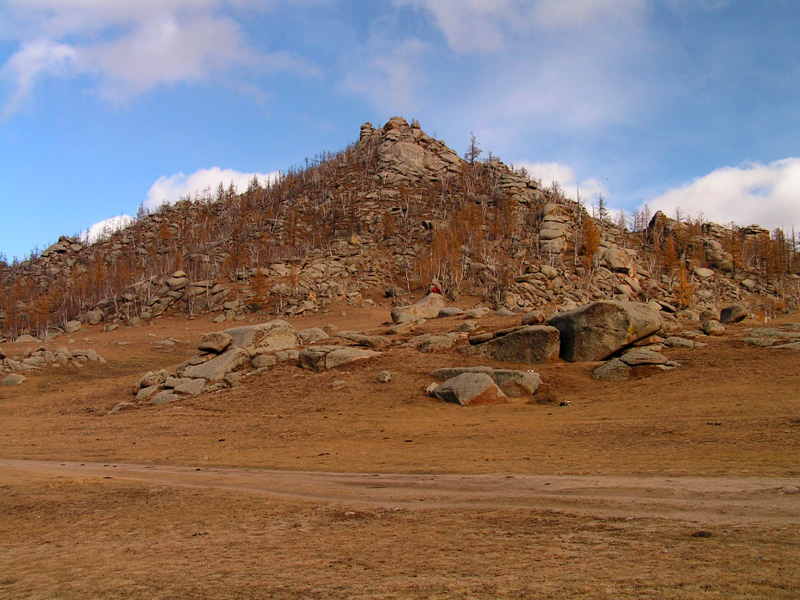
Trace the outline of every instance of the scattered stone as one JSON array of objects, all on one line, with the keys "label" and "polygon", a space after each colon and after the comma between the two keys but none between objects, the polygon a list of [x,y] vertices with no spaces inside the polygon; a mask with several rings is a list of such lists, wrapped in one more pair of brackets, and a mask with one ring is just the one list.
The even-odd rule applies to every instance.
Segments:
[{"label": "scattered stone", "polygon": [[465,311],[463,316],[468,319],[479,319],[489,313],[490,309],[487,307],[479,307]]},{"label": "scattered stone", "polygon": [[80,330],[82,326],[81,322],[77,320],[70,320],[65,324],[64,329],[65,333],[69,334],[74,333]]},{"label": "scattered stone", "polygon": [[545,316],[543,312],[539,310],[533,311],[526,314],[522,317],[521,322],[522,325],[533,325],[541,323],[545,321]]},{"label": "scattered stone", "polygon": [[702,280],[708,279],[714,277],[715,273],[712,269],[705,268],[701,267],[696,267],[692,270],[696,276]]},{"label": "scattered stone", "polygon": [[40,341],[39,339],[34,337],[30,335],[25,334],[25,335],[18,336],[15,341],[15,343],[35,343]]},{"label": "scattered stone", "polygon": [[617,382],[629,379],[631,372],[631,367],[626,364],[621,360],[615,358],[594,369],[592,377],[596,380],[611,382]]},{"label": "scattered stone", "polygon": [[13,386],[18,385],[22,383],[26,380],[26,377],[22,375],[16,373],[12,373],[3,378],[1,382],[4,385],[9,386]]},{"label": "scattered stone", "polygon": [[645,304],[615,301],[597,301],[569,312],[557,315],[549,320],[550,325],[560,330],[560,356],[568,362],[602,360],[641,339],[658,332],[664,322],[660,314]]},{"label": "scattered stone", "polygon": [[135,399],[137,403],[147,401],[157,393],[163,390],[160,384],[150,386],[141,388],[136,394]]},{"label": "scattered stone", "polygon": [[507,398],[489,375],[482,373],[463,373],[442,383],[433,390],[434,396],[446,402],[455,403],[465,406],[472,406],[484,404],[491,404],[507,402]]},{"label": "scattered stone", "polygon": [[349,340],[359,345],[377,349],[381,349],[391,345],[391,340],[383,336],[375,335],[367,335],[350,331],[343,331],[335,334],[333,337],[337,337]]},{"label": "scattered stone", "polygon": [[109,414],[113,414],[129,408],[133,408],[137,405],[135,403],[127,402],[119,402],[110,409]]},{"label": "scattered stone", "polygon": [[410,306],[396,307],[391,312],[392,321],[397,324],[411,322],[421,319],[429,319],[436,318],[441,310],[446,307],[446,300],[441,294],[431,293],[416,303]]},{"label": "scattered stone", "polygon": [[347,383],[345,381],[341,380],[335,380],[331,382],[330,386],[332,390],[338,390],[347,387]]},{"label": "scattered stone", "polygon": [[393,378],[392,372],[384,370],[379,373],[376,378],[377,382],[382,383],[389,383]]},{"label": "scattered stone", "polygon": [[205,335],[198,345],[198,349],[203,352],[219,354],[226,350],[231,344],[234,338],[226,332],[213,332]]},{"label": "scattered stone", "polygon": [[468,333],[473,331],[478,328],[478,323],[473,320],[468,320],[461,323],[457,329],[457,332],[464,333]]},{"label": "scattered stone", "polygon": [[720,314],[719,322],[724,324],[727,323],[736,323],[744,320],[747,316],[747,310],[745,306],[741,304],[736,304],[723,308]]},{"label": "scattered stone", "polygon": [[480,366],[478,367],[457,367],[438,369],[430,373],[434,378],[444,381],[451,379],[463,373],[484,373],[490,377],[507,397],[523,397],[535,394],[542,382],[539,374],[531,370],[526,371],[503,369],[496,369]]},{"label": "scattered stone", "polygon": [[170,375],[168,371],[163,369],[155,372],[149,372],[142,377],[137,383],[134,389],[134,393],[142,389],[163,384]]},{"label": "scattered stone", "polygon": [[464,311],[457,307],[445,307],[440,310],[438,314],[438,318],[443,318],[456,316],[463,315]]},{"label": "scattered stone", "polygon": [[703,330],[707,335],[712,336],[720,336],[724,335],[725,331],[725,326],[719,321],[712,319],[704,322],[702,326]]}]

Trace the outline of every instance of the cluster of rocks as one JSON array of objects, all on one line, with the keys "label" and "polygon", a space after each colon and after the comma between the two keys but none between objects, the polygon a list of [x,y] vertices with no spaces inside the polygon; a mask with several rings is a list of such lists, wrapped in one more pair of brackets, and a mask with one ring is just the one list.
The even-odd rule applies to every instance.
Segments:
[{"label": "cluster of rocks", "polygon": [[744,341],[750,345],[761,348],[786,349],[800,350],[800,324],[796,323],[785,324],[751,330],[748,334]]},{"label": "cluster of rocks", "polygon": [[534,395],[542,382],[538,373],[531,371],[508,370],[480,366],[476,367],[459,367],[439,369],[431,372],[431,376],[443,382],[439,385],[433,384],[428,390],[431,395],[443,401],[468,406],[508,402],[509,398],[527,397]]},{"label": "cluster of rocks", "polygon": [[0,348],[0,375],[11,373],[2,379],[2,383],[6,385],[15,385],[23,382],[26,378],[20,373],[33,372],[49,367],[56,367],[67,366],[75,368],[82,368],[86,362],[105,363],[105,359],[92,349],[76,349],[71,351],[64,347],[60,347],[51,351],[41,347],[30,349],[18,356],[10,357]]},{"label": "cluster of rocks", "polygon": [[146,403],[158,405],[174,402],[182,397],[230,388],[240,383],[243,377],[269,368],[280,362],[290,361],[303,368],[319,371],[335,368],[351,362],[380,355],[377,351],[344,345],[328,344],[319,346],[318,341],[347,341],[367,345],[379,345],[379,336],[370,336],[349,332],[335,332],[328,328],[337,338],[332,338],[325,330],[317,328],[298,331],[286,321],[276,320],[265,323],[245,326],[207,334],[198,345],[199,354],[179,365],[174,373],[162,370],[147,373],[134,385],[135,402],[118,404],[113,411],[137,404]]}]

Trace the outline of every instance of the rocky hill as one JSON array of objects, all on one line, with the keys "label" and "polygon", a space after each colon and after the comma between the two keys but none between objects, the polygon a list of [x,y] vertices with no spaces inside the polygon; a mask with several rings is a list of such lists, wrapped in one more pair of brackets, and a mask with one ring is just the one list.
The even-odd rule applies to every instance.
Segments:
[{"label": "rocky hill", "polygon": [[494,158],[481,162],[474,147],[466,160],[415,124],[395,116],[379,129],[364,123],[358,141],[337,154],[325,154],[265,185],[255,181],[242,193],[228,187],[145,214],[130,226],[91,246],[64,236],[38,256],[17,265],[0,264],[0,340],[26,334],[45,339],[78,327],[75,321],[104,327],[137,326],[166,314],[214,313],[214,321],[243,319],[250,312],[284,317],[329,310],[340,304],[369,304],[384,296],[403,304],[405,297],[432,285],[453,301],[461,295],[478,295],[491,308],[523,313],[537,310],[550,314],[601,299],[657,301],[668,315],[682,311],[685,317],[735,302],[746,306],[751,315],[766,319],[800,304],[800,265],[793,242],[757,226],[738,228],[638,214],[632,230],[569,199]]}]

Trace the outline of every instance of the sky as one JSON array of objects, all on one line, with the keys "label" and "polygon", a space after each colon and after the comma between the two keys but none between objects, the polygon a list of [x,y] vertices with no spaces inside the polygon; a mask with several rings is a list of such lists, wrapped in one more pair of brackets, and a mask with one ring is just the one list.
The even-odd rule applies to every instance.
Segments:
[{"label": "sky", "polygon": [[796,0],[135,0],[0,0],[0,253],[21,259],[65,236],[97,231],[136,215],[140,205],[149,208],[231,183],[243,190],[254,175],[262,180],[356,141],[362,122],[380,126],[395,114],[419,121],[423,129],[463,155],[473,133],[482,149],[550,184],[555,179],[569,195],[592,205],[601,193],[611,208],[630,212],[643,206],[724,223],[800,229],[800,8]]}]

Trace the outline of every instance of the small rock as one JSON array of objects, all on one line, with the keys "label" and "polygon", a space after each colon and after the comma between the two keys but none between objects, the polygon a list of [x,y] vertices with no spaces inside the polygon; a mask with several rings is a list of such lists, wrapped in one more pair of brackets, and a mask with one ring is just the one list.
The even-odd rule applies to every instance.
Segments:
[{"label": "small rock", "polygon": [[376,378],[377,382],[382,383],[386,383],[390,382],[393,378],[393,374],[387,370],[379,372]]},{"label": "small rock", "polygon": [[725,331],[725,327],[718,321],[712,319],[704,322],[702,328],[705,333],[710,336],[720,336],[724,335]]},{"label": "small rock", "polygon": [[198,345],[198,349],[202,352],[205,352],[219,354],[228,348],[233,340],[232,336],[223,332],[213,332],[205,335]]},{"label": "small rock", "polygon": [[1,382],[4,385],[9,386],[13,386],[18,385],[25,381],[26,377],[16,373],[12,373],[3,378]]},{"label": "small rock", "polygon": [[630,377],[631,369],[630,367],[619,359],[615,358],[596,368],[593,372],[593,378],[596,380],[611,382],[617,382],[626,380]]},{"label": "small rock", "polygon": [[508,401],[507,397],[494,382],[490,376],[484,373],[464,373],[444,382],[433,391],[434,395],[441,400],[466,406],[486,404],[503,403]]},{"label": "small rock", "polygon": [[747,316],[747,310],[745,306],[741,304],[737,304],[723,308],[720,314],[719,323],[736,323],[744,320]]}]

